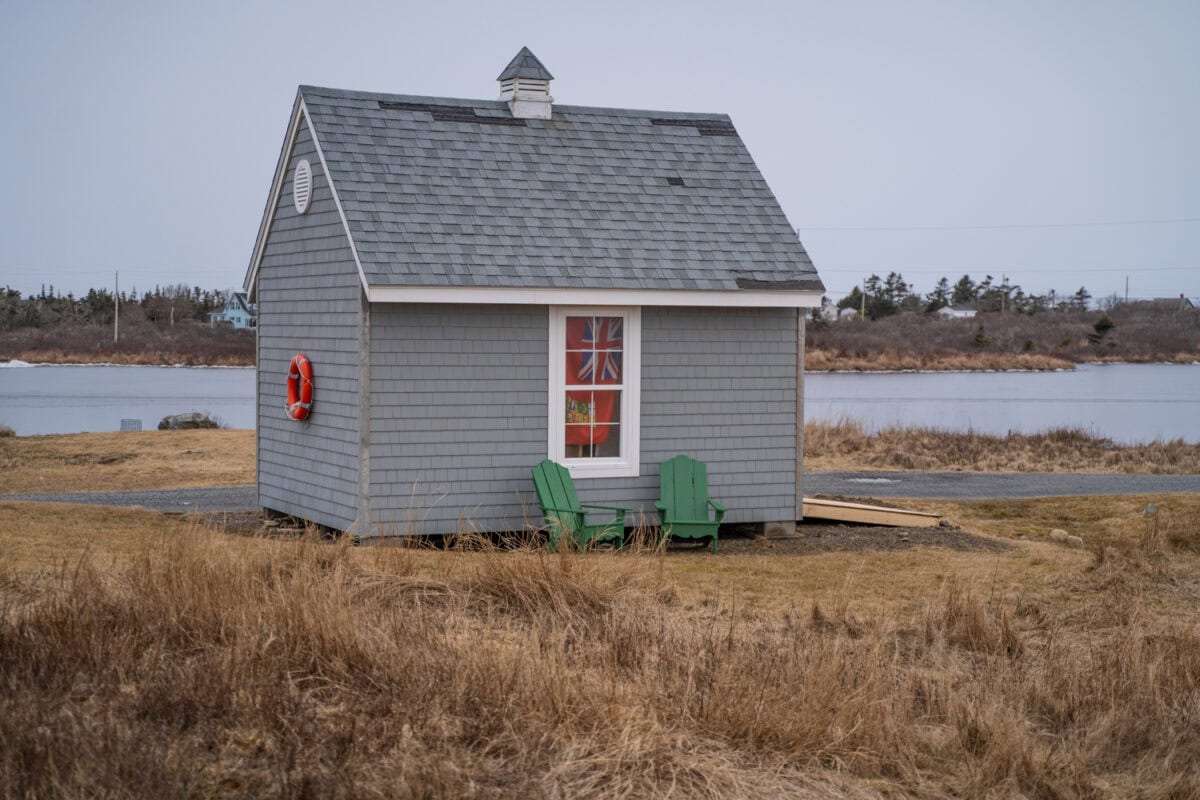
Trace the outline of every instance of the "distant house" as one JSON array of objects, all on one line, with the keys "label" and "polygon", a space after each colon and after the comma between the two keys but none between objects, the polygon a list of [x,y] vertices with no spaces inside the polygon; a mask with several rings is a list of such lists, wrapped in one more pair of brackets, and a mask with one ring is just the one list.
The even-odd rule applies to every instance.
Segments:
[{"label": "distant house", "polygon": [[1196,308],[1195,304],[1186,295],[1181,293],[1178,298],[1155,298],[1147,302],[1149,302],[1158,308],[1183,311]]},{"label": "distant house", "polygon": [[966,319],[975,317],[977,313],[977,309],[972,306],[966,305],[956,305],[954,306],[945,306],[939,309],[935,312],[941,319]]},{"label": "distant house", "polygon": [[[824,288],[805,250],[728,116],[553,104],[550,73],[526,48],[499,74],[499,99],[470,100],[300,87],[244,286],[258,306],[257,478],[260,506],[363,536],[517,530],[540,523],[530,470],[548,456],[569,469],[584,502],[625,506],[654,524],[661,463],[683,452],[707,463],[710,493],[728,507],[725,522],[794,526],[802,511],[803,351],[807,310],[819,306]],[[313,400],[302,422],[287,412],[289,361],[303,352],[313,367]]]},{"label": "distant house", "polygon": [[257,313],[256,306],[249,302],[247,292],[235,292],[221,311],[210,312],[210,326],[229,324],[235,329],[255,329],[257,322]]}]

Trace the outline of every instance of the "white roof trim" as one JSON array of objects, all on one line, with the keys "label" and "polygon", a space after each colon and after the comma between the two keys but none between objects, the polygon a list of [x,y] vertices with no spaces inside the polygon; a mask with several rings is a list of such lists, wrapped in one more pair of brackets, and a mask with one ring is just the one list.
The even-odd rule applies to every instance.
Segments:
[{"label": "white roof trim", "polygon": [[300,120],[300,97],[299,92],[293,106],[293,111],[289,122],[287,135],[279,157],[271,189],[263,214],[251,261],[242,288],[253,298],[256,293],[257,274],[268,232],[274,218],[286,172],[286,167],[290,160]]},{"label": "white roof trim", "polygon": [[366,293],[370,302],[395,303],[523,304],[528,305],[651,306],[782,308],[811,308],[820,306],[823,291],[745,290],[722,291],[678,290],[584,289],[396,286],[369,286]]},{"label": "white roof trim", "polygon": [[285,180],[288,165],[291,160],[300,120],[304,120],[321,164],[322,171],[340,217],[364,291],[368,291],[368,284],[349,225],[321,146],[302,96],[298,94],[289,128],[289,132],[277,168],[273,186],[260,228],[248,274],[243,287],[251,297],[255,297],[258,271],[264,252],[268,233],[272,224]]}]

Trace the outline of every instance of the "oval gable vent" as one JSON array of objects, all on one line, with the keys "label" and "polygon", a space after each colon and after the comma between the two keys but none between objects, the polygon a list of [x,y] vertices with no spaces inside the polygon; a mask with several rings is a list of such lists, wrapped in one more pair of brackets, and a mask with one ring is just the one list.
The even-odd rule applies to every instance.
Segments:
[{"label": "oval gable vent", "polygon": [[298,213],[303,214],[310,208],[312,188],[312,180],[311,167],[309,161],[304,159],[297,164],[293,180],[293,195],[295,207]]}]

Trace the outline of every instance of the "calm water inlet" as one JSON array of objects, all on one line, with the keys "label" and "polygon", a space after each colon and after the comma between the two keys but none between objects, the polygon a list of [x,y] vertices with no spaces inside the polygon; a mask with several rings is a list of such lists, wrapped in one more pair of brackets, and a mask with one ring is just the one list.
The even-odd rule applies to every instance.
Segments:
[{"label": "calm water inlet", "polygon": [[1074,427],[1127,444],[1181,438],[1190,443],[1200,442],[1200,365],[1137,364],[1092,364],[1061,372],[941,373],[836,373],[807,375],[805,385],[806,419],[813,421],[862,420],[872,429],[898,424],[1003,435],[1009,432],[1034,433],[1061,427]]},{"label": "calm water inlet", "polygon": [[0,423],[12,427],[18,435],[111,431],[120,430],[122,418],[140,419],[144,430],[155,429],[163,416],[193,411],[204,412],[228,428],[254,428],[255,374],[254,368],[219,368],[107,366],[16,366],[0,364]]},{"label": "calm water inlet", "polygon": [[[806,378],[806,418],[812,420],[858,419],[872,428],[898,424],[1002,434],[1011,431],[1031,433],[1058,427],[1076,427],[1126,443],[1179,439],[1200,443],[1200,365],[1083,365],[1074,371],[1045,373],[917,373],[809,374]],[[164,415],[202,410],[231,428],[254,428],[255,370],[251,368],[201,368],[94,366],[0,366],[0,423],[13,427],[19,435],[119,430],[121,418],[141,418],[144,429],[153,429]],[[284,387],[281,375],[279,391],[282,409]]]}]

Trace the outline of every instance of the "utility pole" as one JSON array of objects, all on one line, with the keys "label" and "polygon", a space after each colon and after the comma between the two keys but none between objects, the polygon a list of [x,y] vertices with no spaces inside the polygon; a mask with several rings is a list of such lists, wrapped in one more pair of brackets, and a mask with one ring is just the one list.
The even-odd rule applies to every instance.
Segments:
[{"label": "utility pole", "polygon": [[1128,274],[1125,278],[1125,283],[1124,304],[1128,305],[1129,299],[1129,277]]},{"label": "utility pole", "polygon": [[866,317],[866,304],[865,285],[865,281],[864,281],[860,292],[861,296],[861,303],[860,320],[864,320]]},{"label": "utility pole", "polygon": [[119,335],[119,271],[115,271],[114,288],[114,344],[118,343]]}]

